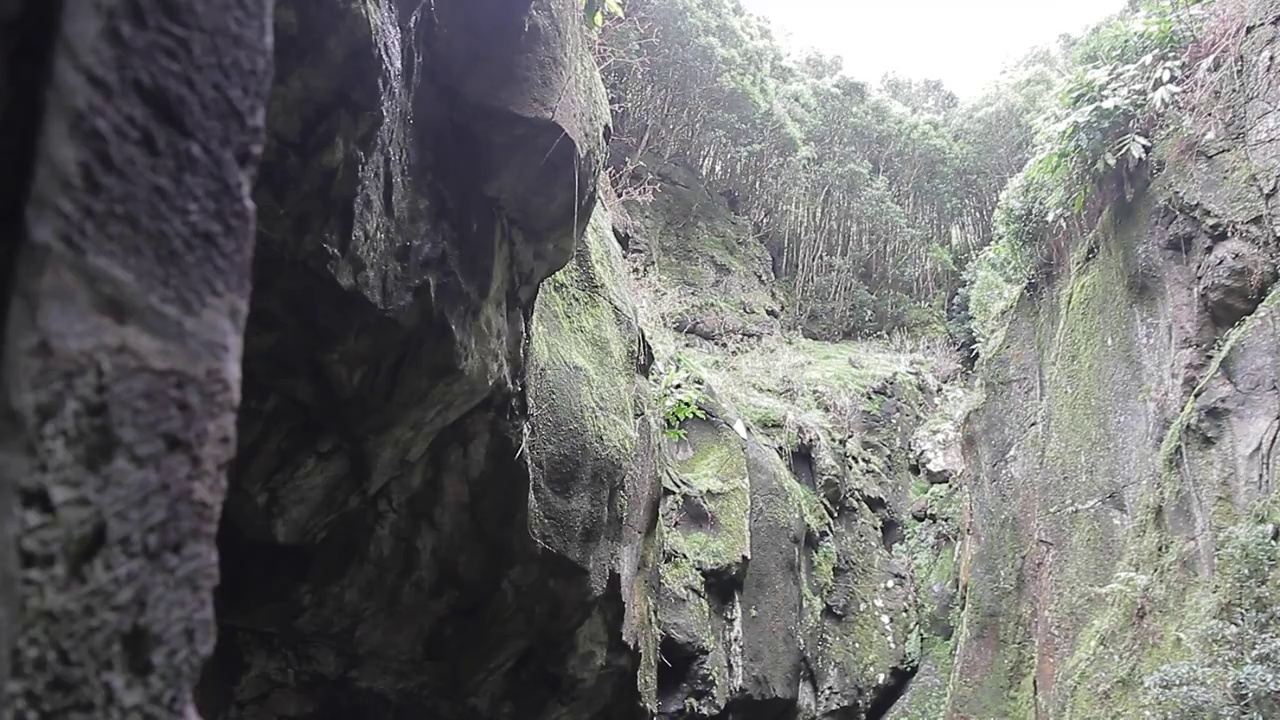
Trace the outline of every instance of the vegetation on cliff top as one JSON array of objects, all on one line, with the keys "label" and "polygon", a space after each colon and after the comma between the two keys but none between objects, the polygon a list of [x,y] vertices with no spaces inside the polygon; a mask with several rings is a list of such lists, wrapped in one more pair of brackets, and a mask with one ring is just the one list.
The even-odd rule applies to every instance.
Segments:
[{"label": "vegetation on cliff top", "polygon": [[1034,125],[1037,132],[1033,158],[1003,190],[994,213],[992,240],[966,270],[965,294],[979,341],[988,349],[999,343],[1003,315],[1028,283],[1067,263],[1072,242],[1086,236],[1107,210],[1129,202],[1167,158],[1214,137],[1213,96],[1238,72],[1238,46],[1245,29],[1245,13],[1241,2],[1149,0],[1064,44],[1055,90]]},{"label": "vegetation on cliff top", "polygon": [[789,323],[825,338],[849,338],[905,330],[914,334],[942,333],[948,302],[963,287],[956,306],[964,322],[968,305],[980,340],[997,334],[1000,313],[1032,277],[1065,260],[1065,243],[1086,231],[1109,205],[1129,199],[1157,164],[1158,144],[1177,127],[1207,127],[1208,98],[1235,69],[1234,49],[1244,29],[1239,0],[1144,0],[1078,36],[1026,54],[981,96],[962,102],[938,82],[887,76],[874,88],[845,76],[840,59],[815,52],[788,56],[766,22],[746,12],[736,0],[629,0],[625,12],[605,22],[596,46],[614,109],[615,150],[612,177],[622,199],[643,198],[656,189],[643,157],[677,158],[687,163],[749,221],[774,256],[779,279],[789,292]]},{"label": "vegetation on cliff top", "polygon": [[752,223],[776,257],[775,266],[792,293],[791,320],[830,338],[866,335],[907,327],[920,331],[940,331],[944,299],[960,280],[960,267],[989,240],[992,215],[1000,189],[1031,155],[1031,116],[1051,81],[1046,71],[1053,58],[1042,52],[1010,71],[1002,89],[972,103],[962,103],[938,82],[886,77],[876,89],[842,75],[840,59],[815,53],[789,58],[764,22],[745,12],[735,0],[630,0],[625,17],[605,24],[597,49],[613,102],[615,137],[622,139],[613,175],[623,198],[642,196],[653,188],[641,158],[646,154],[683,159]]}]

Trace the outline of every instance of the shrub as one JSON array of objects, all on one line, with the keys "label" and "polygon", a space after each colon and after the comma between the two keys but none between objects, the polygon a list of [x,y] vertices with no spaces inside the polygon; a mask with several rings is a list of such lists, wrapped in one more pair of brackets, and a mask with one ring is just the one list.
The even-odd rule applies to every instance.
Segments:
[{"label": "shrub", "polygon": [[685,437],[686,431],[682,426],[684,422],[692,418],[706,418],[705,412],[701,407],[704,397],[701,387],[691,374],[677,365],[665,366],[660,362],[655,364],[654,376],[656,380],[658,400],[664,422],[664,435],[669,438],[679,440]]},{"label": "shrub", "polygon": [[965,280],[973,327],[980,350],[989,350],[1001,337],[1005,314],[1029,281],[1063,263],[1071,238],[1086,235],[1107,207],[1131,199],[1148,173],[1157,130],[1181,95],[1196,31],[1210,15],[1203,0],[1153,0],[1099,25],[1067,47],[1067,68],[1059,83],[1055,101],[1039,123],[1038,153],[1002,192],[995,212],[993,240],[966,269]]},{"label": "shrub", "polygon": [[1280,546],[1276,543],[1277,529],[1273,522],[1255,522],[1229,528],[1221,534],[1215,560],[1215,577],[1206,615],[1184,633],[1191,659],[1164,664],[1143,681],[1148,717],[1162,719],[1229,718],[1233,720],[1257,720],[1280,717],[1280,610],[1273,601],[1280,588]]}]

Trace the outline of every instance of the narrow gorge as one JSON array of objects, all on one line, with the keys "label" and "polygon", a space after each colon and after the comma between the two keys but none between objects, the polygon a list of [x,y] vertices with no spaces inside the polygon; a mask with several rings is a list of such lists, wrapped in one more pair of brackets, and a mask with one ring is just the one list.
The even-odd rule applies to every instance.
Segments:
[{"label": "narrow gorge", "polygon": [[[0,224],[0,671],[0,719],[961,720],[1280,718],[1280,299],[1280,1],[1193,3],[1137,3],[1044,66],[999,93],[1037,93],[1035,114],[1009,99],[972,108],[926,83],[865,88],[822,57],[786,59],[737,3],[710,20],[690,2],[587,0],[0,0]],[[1052,130],[985,151],[973,128],[1007,129],[1005,111],[1054,118]],[[732,63],[773,68],[751,91],[726,89]],[[716,33],[746,26],[738,49]]]}]

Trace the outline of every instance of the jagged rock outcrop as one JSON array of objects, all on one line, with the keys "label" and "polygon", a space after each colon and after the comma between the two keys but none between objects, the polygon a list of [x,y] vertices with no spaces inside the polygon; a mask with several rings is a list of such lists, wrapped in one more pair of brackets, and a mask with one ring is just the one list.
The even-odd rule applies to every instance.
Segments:
[{"label": "jagged rock outcrop", "polygon": [[1001,347],[984,361],[986,400],[970,426],[972,520],[964,562],[965,609],[948,706],[949,718],[1274,717],[1280,710],[1280,692],[1272,679],[1280,668],[1276,532],[1278,479],[1273,457],[1280,418],[1280,370],[1275,283],[1280,231],[1276,181],[1280,168],[1280,80],[1273,63],[1280,46],[1280,5],[1270,0],[1249,3],[1240,82],[1210,100],[1223,128],[1215,141],[1191,137],[1192,152],[1170,151],[1155,184],[1130,206],[1116,209],[1093,234],[1076,242],[1069,263],[1055,269],[1051,282],[1020,300]]},{"label": "jagged rock outcrop", "polygon": [[[223,577],[217,598],[221,635],[198,694],[206,718],[533,718],[644,717],[654,660],[651,626],[656,488],[652,421],[647,419],[647,351],[625,294],[619,290],[621,266],[605,217],[593,213],[608,135],[608,111],[577,0],[453,0],[352,3],[281,0],[275,10],[277,72],[268,119],[269,137],[257,190],[261,224],[245,356],[245,385],[238,454],[219,537]],[[543,280],[568,263],[568,268],[537,297]]]},{"label": "jagged rock outcrop", "polygon": [[[785,336],[776,320],[781,310],[766,249],[747,224],[680,162],[647,160],[660,187],[651,203],[627,202],[619,232],[636,272],[634,286],[666,372],[688,373],[703,386],[702,418],[689,419],[668,433],[660,524],[662,547],[657,698],[660,718],[884,717],[925,659],[950,656],[958,503],[951,475],[961,472],[955,418],[931,418],[940,389],[924,360],[868,344],[832,344]],[[918,476],[922,465],[931,468],[936,486]]]},{"label": "jagged rock outcrop", "polygon": [[[713,193],[690,167],[678,161],[641,153],[629,182],[657,185],[649,201],[621,203],[616,231],[633,261],[644,266],[648,282],[640,289],[641,298],[657,306],[648,319],[668,329],[721,345],[780,333],[782,303],[777,291],[771,256],[746,219],[734,214],[723,196]],[[614,154],[630,155],[636,152],[626,147],[615,147]]]},{"label": "jagged rock outcrop", "polygon": [[[6,312],[0,378],[0,710],[6,718],[194,718],[190,691],[215,637],[212,594],[218,576],[214,536],[234,441],[242,331],[247,313],[253,216],[248,190],[257,160],[270,66],[266,2],[178,1],[167,3],[5,2],[0,7],[0,141],[5,161],[0,188],[0,218],[5,238],[0,254],[0,305]],[[20,589],[20,611],[11,605]]]}]

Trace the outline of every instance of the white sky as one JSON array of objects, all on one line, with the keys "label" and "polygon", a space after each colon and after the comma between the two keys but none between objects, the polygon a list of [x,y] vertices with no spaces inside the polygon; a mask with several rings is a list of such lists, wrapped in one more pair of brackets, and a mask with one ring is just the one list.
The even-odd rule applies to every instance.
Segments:
[{"label": "white sky", "polygon": [[845,72],[861,80],[877,82],[886,71],[913,78],[936,78],[962,97],[975,94],[996,77],[1003,65],[1033,47],[1051,42],[1063,33],[1075,33],[1125,6],[1122,0],[741,0],[747,9],[770,19],[776,33],[791,47],[811,47],[843,57]]}]

